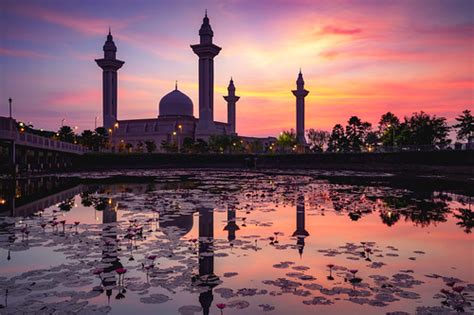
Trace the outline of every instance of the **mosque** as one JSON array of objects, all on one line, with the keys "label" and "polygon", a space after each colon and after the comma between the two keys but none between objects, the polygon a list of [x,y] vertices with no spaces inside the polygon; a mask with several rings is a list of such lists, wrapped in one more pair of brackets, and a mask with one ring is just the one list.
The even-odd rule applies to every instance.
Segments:
[{"label": "mosque", "polygon": [[[162,142],[181,144],[185,138],[208,140],[211,135],[237,135],[236,128],[236,104],[240,97],[235,94],[236,89],[231,78],[228,87],[228,95],[223,96],[227,104],[227,122],[214,121],[214,59],[219,53],[221,48],[213,43],[213,32],[206,12],[203,22],[199,31],[200,40],[199,44],[191,45],[191,49],[198,56],[199,78],[199,118],[194,117],[193,112],[194,105],[191,99],[185,94],[179,90],[177,84],[173,90],[161,98],[158,108],[158,118],[153,118],[126,120],[119,120],[117,111],[118,103],[117,93],[118,77],[118,71],[125,62],[116,58],[117,49],[110,31],[103,47],[104,58],[94,60],[103,71],[103,125],[109,132],[112,149],[117,150],[126,144],[130,144],[134,147],[146,141],[154,141],[159,151]],[[308,93],[304,88],[304,81],[300,70],[297,82],[297,90],[292,91],[297,99],[297,139],[299,144],[305,145],[304,128],[304,98]],[[277,139],[273,137],[259,138],[240,136],[243,141],[250,142],[259,140],[264,147],[270,147]]]}]

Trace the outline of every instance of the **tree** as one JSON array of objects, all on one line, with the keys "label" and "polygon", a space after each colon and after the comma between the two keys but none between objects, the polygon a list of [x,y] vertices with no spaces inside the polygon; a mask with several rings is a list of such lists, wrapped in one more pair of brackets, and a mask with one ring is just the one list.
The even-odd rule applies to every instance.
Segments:
[{"label": "tree", "polygon": [[181,149],[183,153],[196,153],[195,150],[195,143],[193,139],[189,137],[185,137],[183,140],[182,146]]},{"label": "tree", "polygon": [[296,138],[296,134],[293,128],[290,130],[282,131],[278,137],[276,141],[277,146],[279,151],[287,152],[293,148],[293,146],[297,144]]},{"label": "tree", "polygon": [[73,129],[69,126],[63,126],[59,129],[58,134],[59,140],[66,142],[73,143],[74,143],[75,137],[75,135]]},{"label": "tree", "polygon": [[451,140],[447,138],[450,128],[447,126],[446,119],[442,117],[430,116],[422,111],[418,113],[414,113],[410,118],[405,117],[405,121],[400,126],[400,131],[397,137],[396,142],[403,145],[434,146],[441,148],[449,144]]},{"label": "tree", "polygon": [[157,148],[157,147],[154,141],[152,140],[148,140],[150,141],[145,141],[146,151],[149,153],[153,153]]},{"label": "tree", "polygon": [[169,153],[175,153],[178,151],[176,142],[171,142],[164,140],[163,140],[161,144],[161,149],[166,152]]},{"label": "tree", "polygon": [[457,139],[460,140],[465,140],[469,141],[473,136],[474,132],[474,118],[472,115],[470,110],[464,110],[461,115],[454,119],[459,122],[451,127],[457,129]]},{"label": "tree", "polygon": [[138,142],[136,146],[135,151],[140,153],[143,152],[144,146],[143,142],[142,141],[138,141]]},{"label": "tree", "polygon": [[90,130],[84,130],[81,135],[80,139],[80,143],[91,150],[94,148],[95,140],[95,133]]},{"label": "tree", "polygon": [[128,153],[130,153],[133,147],[134,146],[130,143],[126,143],[125,146],[126,149]]},{"label": "tree", "polygon": [[367,148],[370,152],[374,150],[378,147],[380,141],[378,132],[374,131],[370,131],[369,133],[368,131],[365,142]]},{"label": "tree", "polygon": [[211,152],[220,153],[228,152],[232,143],[232,142],[231,138],[225,135],[213,135],[209,137],[208,145]]},{"label": "tree", "polygon": [[247,142],[246,148],[249,153],[259,153],[264,151],[264,147],[262,141],[257,139],[248,143]]},{"label": "tree", "polygon": [[366,144],[366,139],[367,135],[371,128],[371,124],[367,122],[362,122],[360,118],[356,116],[352,116],[348,121],[348,125],[346,126],[346,130],[345,135],[347,139],[348,147],[349,150],[355,152],[360,152]]},{"label": "tree", "polygon": [[322,152],[323,150],[324,145],[328,142],[330,136],[329,132],[321,130],[316,130],[312,128],[307,131],[307,136],[310,147],[311,150],[317,152]]},{"label": "tree", "polygon": [[195,153],[200,153],[202,154],[207,153],[209,152],[209,148],[208,143],[201,139],[197,139],[195,143],[194,144]]},{"label": "tree", "polygon": [[396,135],[399,131],[400,127],[400,123],[399,118],[392,113],[388,112],[382,116],[379,122],[378,131],[380,136],[380,140],[383,146],[395,146],[395,141]]},{"label": "tree", "polygon": [[344,152],[348,150],[348,143],[347,139],[345,135],[344,127],[340,124],[336,124],[334,127],[328,140],[328,146],[327,151],[332,152]]},{"label": "tree", "polygon": [[109,135],[107,130],[103,127],[99,127],[95,129],[95,134],[94,147],[96,151],[101,151],[99,150],[103,149],[107,148],[109,139]]}]

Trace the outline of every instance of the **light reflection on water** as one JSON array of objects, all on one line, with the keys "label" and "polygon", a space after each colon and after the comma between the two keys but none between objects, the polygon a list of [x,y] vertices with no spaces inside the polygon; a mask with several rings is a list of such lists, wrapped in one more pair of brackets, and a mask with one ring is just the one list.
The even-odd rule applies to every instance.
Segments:
[{"label": "light reflection on water", "polygon": [[[4,207],[0,238],[0,288],[9,312],[29,311],[46,312],[57,310],[89,313],[93,311],[120,314],[161,312],[165,314],[188,313],[221,314],[216,304],[225,303],[224,314],[250,314],[266,312],[270,314],[356,313],[377,314],[394,311],[414,312],[419,307],[443,307],[450,310],[460,306],[472,312],[473,275],[472,216],[469,196],[435,192],[414,192],[396,188],[337,184],[302,176],[272,176],[260,174],[182,172],[141,181],[124,179],[103,181],[44,178],[1,187],[11,208]],[[455,287],[463,285],[465,289],[457,296],[447,285],[453,277],[457,279]],[[117,271],[120,267],[128,269],[122,280]],[[442,296],[440,289],[451,290]]]}]

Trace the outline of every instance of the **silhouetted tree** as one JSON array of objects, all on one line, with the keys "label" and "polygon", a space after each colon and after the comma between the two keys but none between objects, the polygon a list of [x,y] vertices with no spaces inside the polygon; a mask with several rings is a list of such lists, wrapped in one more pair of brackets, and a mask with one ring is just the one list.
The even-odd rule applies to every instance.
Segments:
[{"label": "silhouetted tree", "polygon": [[140,153],[143,152],[144,146],[143,142],[142,141],[138,141],[138,142],[136,146],[135,151]]},{"label": "silhouetted tree", "polygon": [[447,138],[450,129],[446,123],[446,119],[442,117],[430,116],[422,111],[418,113],[414,113],[410,118],[405,117],[405,121],[399,126],[400,130],[396,140],[397,144],[404,145],[412,145],[427,146],[425,145],[435,146],[441,148],[449,144],[451,140]]},{"label": "silhouetted tree", "polygon": [[107,148],[108,144],[109,136],[108,131],[103,127],[99,127],[95,129],[95,134],[94,147],[96,151],[99,151],[103,149]]},{"label": "silhouetted tree", "polygon": [[371,151],[375,150],[378,146],[380,142],[380,140],[378,132],[374,131],[369,131],[367,134],[365,142],[366,142],[366,146],[368,147],[369,151]]},{"label": "silhouetted tree", "polygon": [[232,143],[230,137],[229,137],[225,135],[213,135],[209,137],[208,145],[211,152],[217,153],[221,153],[228,152]]},{"label": "silhouetted tree", "polygon": [[58,139],[65,142],[74,143],[75,137],[75,135],[73,129],[69,126],[63,126],[59,129],[58,134]]},{"label": "silhouetted tree", "polygon": [[346,152],[348,149],[348,143],[343,126],[337,123],[334,127],[328,140],[328,146],[327,151],[332,152]]},{"label": "silhouetted tree", "polygon": [[152,140],[147,140],[149,141],[145,141],[146,151],[149,153],[153,153],[157,148],[157,147],[154,141]]},{"label": "silhouetted tree", "polygon": [[290,151],[297,142],[296,139],[296,134],[293,128],[290,130],[282,131],[278,137],[276,143],[279,151],[285,152]]},{"label": "silhouetted tree", "polygon": [[473,137],[474,131],[474,118],[472,115],[470,110],[464,110],[461,115],[454,119],[459,122],[452,127],[456,129],[457,135],[457,139],[460,140],[469,140]]},{"label": "silhouetted tree", "polygon": [[395,138],[400,126],[400,122],[397,116],[390,112],[388,112],[381,116],[378,128],[381,143],[385,146],[395,146]]},{"label": "silhouetted tree", "polygon": [[311,150],[317,152],[322,152],[323,150],[324,145],[328,142],[330,136],[329,132],[321,130],[316,130],[312,128],[307,131],[307,136],[309,145]]},{"label": "silhouetted tree", "polygon": [[347,139],[348,145],[349,150],[353,152],[360,152],[366,144],[366,139],[367,135],[371,128],[371,124],[367,122],[362,122],[360,118],[356,116],[352,116],[349,120],[346,129],[345,135]]},{"label": "silhouetted tree", "polygon": [[80,142],[81,144],[86,147],[92,150],[94,147],[95,141],[95,137],[96,137],[92,131],[90,130],[85,130],[81,133]]},{"label": "silhouetted tree", "polygon": [[250,153],[256,153],[263,152],[264,150],[263,143],[259,140],[255,140],[247,144],[247,151]]},{"label": "silhouetted tree", "polygon": [[209,151],[209,147],[207,143],[203,140],[198,138],[194,144],[195,152],[203,154],[204,153],[208,153]]},{"label": "silhouetted tree", "polygon": [[161,144],[161,149],[166,152],[169,153],[176,153],[178,150],[177,144],[175,142],[171,142],[164,140],[163,140]]}]

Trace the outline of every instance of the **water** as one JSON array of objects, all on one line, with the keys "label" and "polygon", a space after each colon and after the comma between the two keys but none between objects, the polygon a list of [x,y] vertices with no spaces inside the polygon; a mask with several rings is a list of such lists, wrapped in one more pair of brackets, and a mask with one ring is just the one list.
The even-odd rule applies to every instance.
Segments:
[{"label": "water", "polygon": [[[165,314],[222,314],[217,305],[221,304],[223,314],[382,314],[392,312],[473,312],[474,290],[471,200],[467,191],[408,190],[385,173],[376,178],[341,176],[290,175],[236,172],[169,171],[135,172],[125,174],[81,174],[56,177],[39,177],[14,183],[2,182],[0,195],[4,201],[0,221],[0,313],[58,313]],[[119,276],[120,268],[127,270]]]}]

